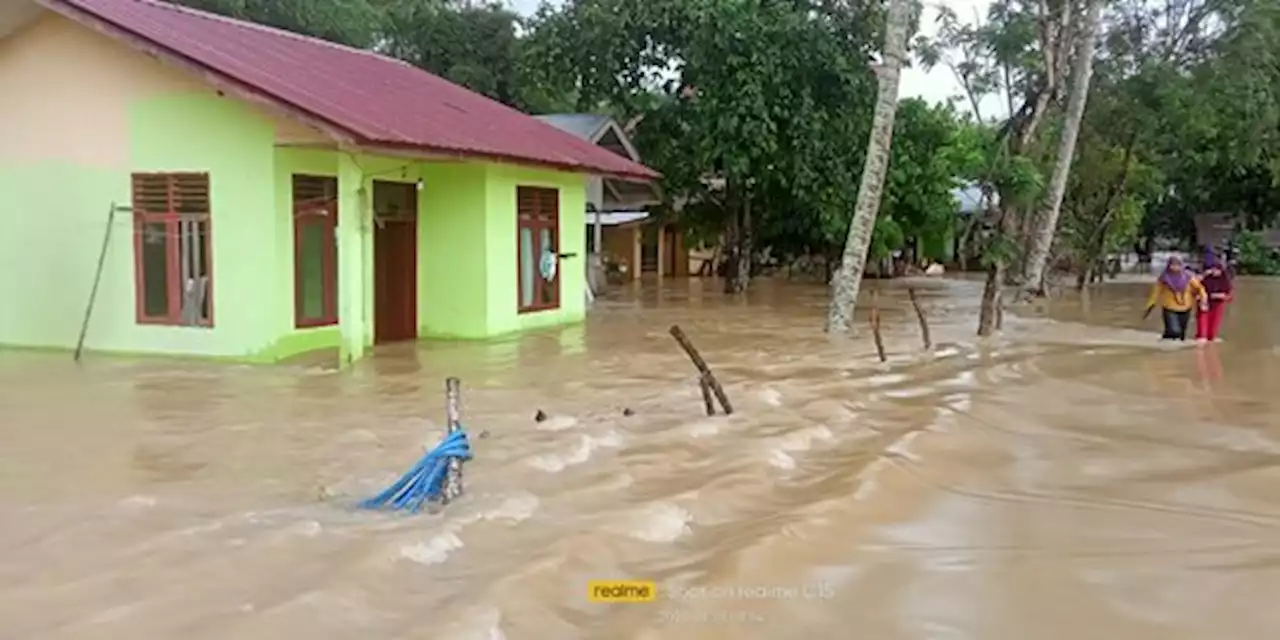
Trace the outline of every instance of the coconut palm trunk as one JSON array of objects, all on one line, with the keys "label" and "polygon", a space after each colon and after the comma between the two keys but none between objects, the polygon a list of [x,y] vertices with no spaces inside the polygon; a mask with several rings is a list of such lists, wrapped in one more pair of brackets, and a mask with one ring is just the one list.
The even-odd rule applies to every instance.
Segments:
[{"label": "coconut palm trunk", "polygon": [[1040,213],[1035,219],[1029,238],[1023,286],[1026,292],[1035,295],[1043,295],[1045,275],[1066,189],[1091,82],[1093,58],[1096,46],[1095,37],[1101,13],[1102,0],[1089,0],[1088,11],[1077,42],[1063,131],[1046,200]]},{"label": "coconut palm trunk", "polygon": [[878,92],[858,195],[840,266],[831,282],[831,299],[826,325],[827,332],[847,332],[850,327],[880,203],[891,150],[893,129],[897,106],[901,67],[906,56],[906,43],[911,8],[907,0],[890,0],[886,25],[883,62],[878,71]]}]

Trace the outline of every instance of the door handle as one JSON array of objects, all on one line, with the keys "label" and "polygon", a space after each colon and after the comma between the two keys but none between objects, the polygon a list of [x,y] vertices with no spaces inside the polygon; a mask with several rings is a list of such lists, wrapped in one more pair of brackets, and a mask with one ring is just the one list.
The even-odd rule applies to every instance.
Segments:
[{"label": "door handle", "polygon": [[561,259],[574,258],[579,255],[575,252],[570,252],[568,253],[557,253],[557,257]]}]

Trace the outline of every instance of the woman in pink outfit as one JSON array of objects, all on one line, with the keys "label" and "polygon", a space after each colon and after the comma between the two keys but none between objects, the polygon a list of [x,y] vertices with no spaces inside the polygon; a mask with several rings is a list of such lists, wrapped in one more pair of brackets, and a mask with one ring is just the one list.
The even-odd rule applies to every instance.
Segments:
[{"label": "woman in pink outfit", "polygon": [[1200,277],[1200,281],[1208,297],[1208,306],[1198,311],[1196,318],[1196,337],[1198,341],[1215,341],[1219,339],[1219,333],[1227,305],[1233,298],[1233,281],[1213,251],[1209,248],[1205,254],[1204,263],[1205,273]]}]

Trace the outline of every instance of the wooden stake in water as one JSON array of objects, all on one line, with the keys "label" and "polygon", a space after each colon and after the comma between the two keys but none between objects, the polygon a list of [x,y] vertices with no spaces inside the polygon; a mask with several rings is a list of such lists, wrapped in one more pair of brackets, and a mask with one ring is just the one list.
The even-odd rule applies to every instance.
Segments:
[{"label": "wooden stake in water", "polygon": [[[454,377],[446,378],[446,405],[447,431],[451,435],[460,429],[460,380]],[[446,505],[461,495],[463,491],[463,477],[461,460],[454,458],[449,461],[445,482],[442,491],[441,502]]]},{"label": "wooden stake in water", "polygon": [[711,391],[720,404],[725,415],[732,415],[733,409],[727,395],[703,358],[678,325],[672,325],[669,331],[700,373],[700,385],[703,381],[710,386]]},{"label": "wooden stake in water", "polygon": [[916,295],[914,288],[908,288],[908,295],[917,316],[922,332],[922,342],[926,351],[931,350],[932,346],[930,331],[925,313]]},{"label": "wooden stake in water", "polygon": [[873,290],[872,292],[870,316],[869,321],[871,326],[874,342],[880,362],[886,362],[887,358],[882,336],[881,331],[881,318],[878,306],[878,290]]},{"label": "wooden stake in water", "polygon": [[709,380],[706,376],[699,376],[699,383],[705,407],[706,414],[713,417],[716,413],[715,404],[712,393]]}]

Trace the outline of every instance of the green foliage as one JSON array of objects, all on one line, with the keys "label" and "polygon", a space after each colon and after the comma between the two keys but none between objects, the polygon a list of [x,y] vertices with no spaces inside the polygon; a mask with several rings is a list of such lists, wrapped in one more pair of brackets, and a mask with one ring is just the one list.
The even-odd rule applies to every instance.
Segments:
[{"label": "green foliage", "polygon": [[646,162],[664,174],[664,193],[684,205],[680,220],[703,237],[718,236],[733,215],[750,207],[756,247],[772,246],[778,254],[821,252],[843,240],[856,191],[875,87],[868,63],[870,49],[865,21],[847,19],[857,11],[791,0],[572,0],[558,7],[545,6],[530,23],[529,64],[541,68],[547,83],[559,82],[562,92],[573,95],[578,110],[600,110],[603,104],[617,117],[643,116],[635,139]]},{"label": "green foliage", "polygon": [[[534,16],[523,20],[496,2],[475,3],[458,0],[175,0],[184,4],[389,54],[528,112],[606,112],[624,123],[640,123],[634,137],[646,162],[663,173],[668,213],[679,203],[681,220],[692,240],[718,241],[733,218],[750,208],[754,243],[784,257],[810,254],[837,256],[847,234],[858,187],[877,84],[869,64],[882,39],[882,3],[823,0],[567,0],[556,5],[544,4]],[[873,239],[872,256],[880,258],[914,238],[947,235],[955,221],[957,176],[972,174],[983,161],[983,133],[963,123],[953,108],[909,100],[900,105],[885,194]]]},{"label": "green foliage", "polygon": [[421,0],[389,0],[384,8],[384,25],[380,47],[385,53],[404,60],[499,101],[519,107],[526,105],[520,70],[521,48],[516,34],[519,17],[496,2],[482,4]]},{"label": "green foliage", "polygon": [[554,86],[548,87],[537,73],[528,72],[525,43],[518,35],[521,19],[499,2],[474,3],[463,0],[168,0],[175,3],[239,19],[251,21],[360,48],[372,49],[403,60],[514,107],[535,111],[550,111],[569,106]]},{"label": "green foliage", "polygon": [[964,183],[960,178],[981,162],[981,149],[972,127],[964,126],[951,105],[931,106],[918,98],[900,102],[895,122],[894,142],[881,207],[873,234],[870,255],[872,259],[879,259],[904,246],[910,238],[937,238],[949,236],[956,222],[959,206],[953,192]]},{"label": "green foliage", "polygon": [[1110,253],[1128,250],[1136,239],[1148,205],[1159,197],[1164,184],[1163,178],[1155,168],[1142,162],[1134,155],[1134,151],[1109,146],[1086,137],[1076,157],[1064,205],[1060,231],[1060,244],[1075,265],[1084,270],[1091,269]]},{"label": "green foliage", "polygon": [[1238,234],[1235,239],[1236,257],[1236,266],[1240,274],[1264,275],[1271,276],[1280,275],[1280,258],[1274,250],[1267,246],[1259,233],[1251,231],[1245,231]]},{"label": "green foliage", "polygon": [[[1273,225],[1280,210],[1280,184],[1277,180],[1280,140],[1280,10],[1276,4],[1233,0],[1173,0],[1165,6],[1128,3],[1116,8],[1108,34],[1091,105],[1105,105],[1092,125],[1116,145],[1126,136],[1135,135],[1137,149],[1162,175],[1166,183],[1161,195],[1150,200],[1142,226],[1143,234],[1190,240],[1194,235],[1193,217],[1198,213],[1231,212],[1254,226]],[[1158,27],[1164,23],[1177,28],[1176,35]]]},{"label": "green foliage", "polygon": [[383,24],[383,11],[375,0],[168,0],[174,3],[238,19],[250,21],[347,45],[363,48],[371,47],[376,43]]}]

